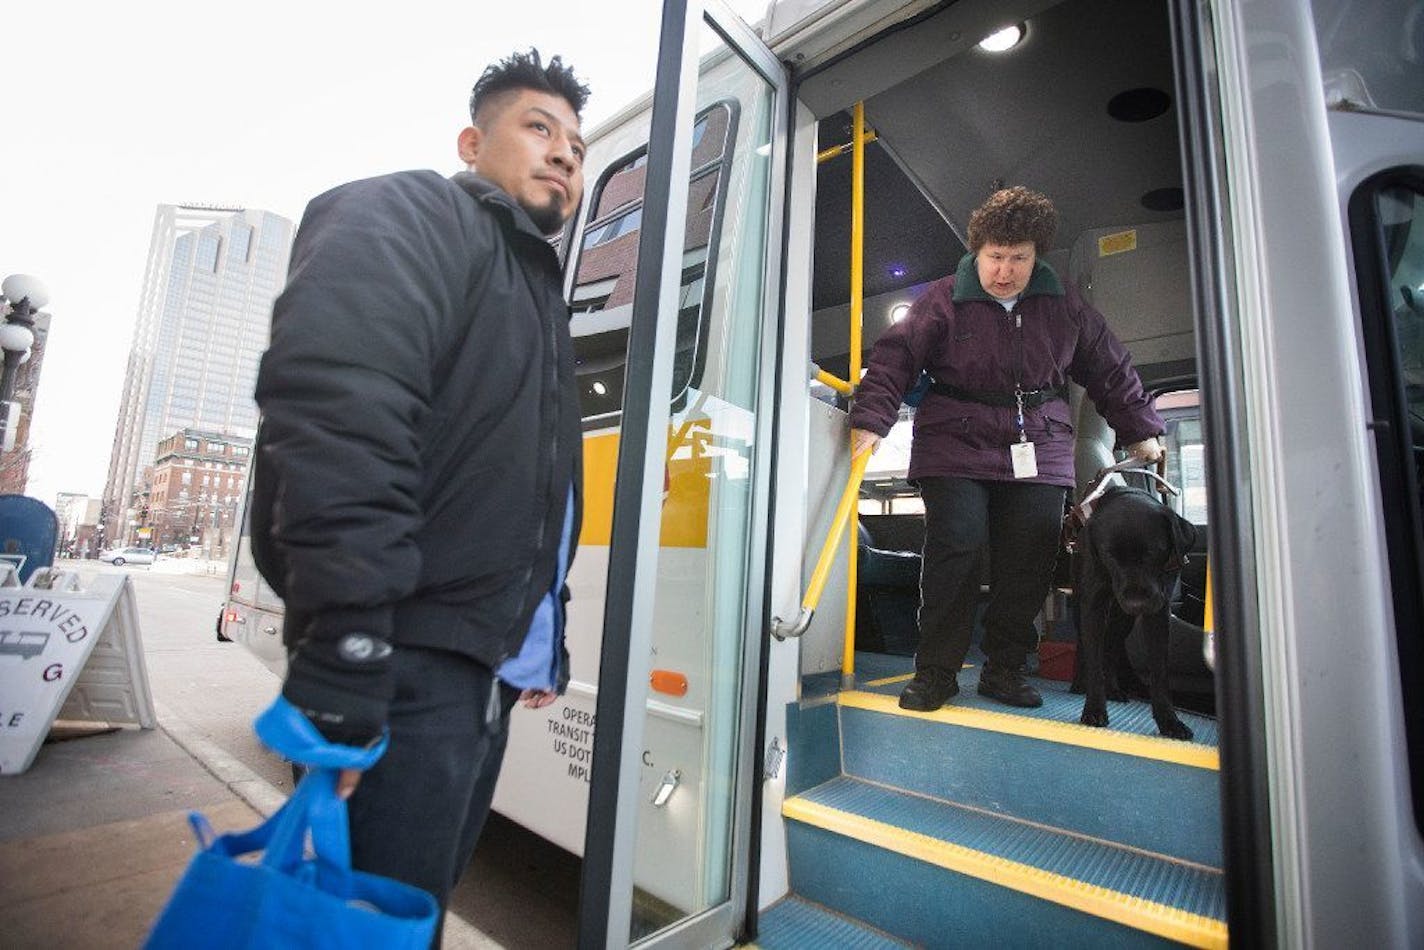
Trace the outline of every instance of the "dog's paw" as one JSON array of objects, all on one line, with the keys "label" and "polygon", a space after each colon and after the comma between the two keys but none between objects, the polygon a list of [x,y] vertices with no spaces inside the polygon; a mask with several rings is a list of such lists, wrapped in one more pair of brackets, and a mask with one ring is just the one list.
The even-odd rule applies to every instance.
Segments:
[{"label": "dog's paw", "polygon": [[1086,705],[1080,716],[1080,722],[1086,725],[1096,727],[1106,727],[1109,722],[1108,714],[1105,708],[1088,708]]},{"label": "dog's paw", "polygon": [[1168,721],[1158,721],[1159,732],[1163,737],[1187,741],[1191,740],[1194,735],[1193,731],[1184,723],[1175,718]]}]

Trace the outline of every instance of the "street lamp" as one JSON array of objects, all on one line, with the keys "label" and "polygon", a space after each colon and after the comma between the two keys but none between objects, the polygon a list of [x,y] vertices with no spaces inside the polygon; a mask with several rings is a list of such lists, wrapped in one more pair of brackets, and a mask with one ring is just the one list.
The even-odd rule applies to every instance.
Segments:
[{"label": "street lamp", "polygon": [[49,300],[47,288],[39,279],[28,275],[10,275],[0,285],[0,292],[8,303],[5,308],[4,321],[0,326],[0,348],[3,352],[3,369],[0,373],[0,452],[15,448],[20,406],[12,398],[17,376],[18,367],[29,359],[34,341],[34,316]]},{"label": "street lamp", "polygon": [[0,401],[11,401],[18,367],[29,359],[31,348],[34,342],[34,315],[49,302],[49,293],[43,282],[30,275],[17,274],[5,278],[0,289],[8,303],[4,317],[5,321],[0,327],[0,347],[3,351],[3,373],[0,377]]}]

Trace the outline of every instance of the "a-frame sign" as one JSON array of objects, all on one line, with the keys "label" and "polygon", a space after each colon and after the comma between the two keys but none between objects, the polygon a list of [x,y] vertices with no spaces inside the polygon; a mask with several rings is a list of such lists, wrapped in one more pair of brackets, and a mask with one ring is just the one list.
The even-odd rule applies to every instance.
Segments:
[{"label": "a-frame sign", "polygon": [[78,575],[46,568],[36,571],[23,586],[12,566],[0,564],[0,776],[26,771],[56,719],[156,727],[156,719],[144,661],[132,583],[128,577],[116,574],[98,574],[87,589],[80,589]]}]

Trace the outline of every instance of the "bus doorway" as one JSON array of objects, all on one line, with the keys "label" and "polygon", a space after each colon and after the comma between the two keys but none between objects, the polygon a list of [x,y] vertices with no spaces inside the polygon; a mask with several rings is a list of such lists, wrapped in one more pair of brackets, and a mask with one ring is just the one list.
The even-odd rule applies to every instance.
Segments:
[{"label": "bus doorway", "polygon": [[[906,475],[915,408],[909,405],[866,469],[860,493],[855,594],[844,606],[845,567],[829,587],[799,645],[796,692],[786,719],[789,770],[783,799],[789,892],[806,905],[834,908],[915,944],[971,945],[1003,938],[1006,919],[1014,941],[1226,943],[1214,675],[1202,656],[1204,569],[1174,604],[1172,682],[1193,740],[1162,739],[1141,696],[1114,702],[1106,730],[1080,726],[1083,698],[1070,692],[1077,635],[1072,567],[1063,553],[1053,591],[1035,623],[1040,649],[1028,659],[1030,680],[1045,699],[1041,709],[1011,709],[976,694],[984,655],[972,648],[955,698],[934,714],[906,712],[895,701],[914,669],[924,509]],[[953,274],[965,256],[968,214],[998,188],[1020,184],[1050,196],[1059,213],[1057,239],[1043,259],[1085,304],[1102,313],[1166,416],[1175,509],[1200,527],[1197,566],[1206,565],[1206,480],[1197,388],[1196,335],[1168,4],[1069,0],[1024,6],[959,4],[933,10],[794,72],[796,97],[814,124],[816,162],[803,155],[796,170],[815,176],[814,198],[791,210],[792,222],[815,219],[809,283],[809,356],[816,369],[850,383],[878,339],[929,286]],[[845,397],[832,382],[808,387],[809,472],[814,485],[822,468],[845,472]],[[1078,496],[1099,470],[1116,462],[1114,435],[1078,386],[1069,395]],[[863,227],[854,225],[853,136],[857,106],[864,116]],[[1014,26],[994,50],[978,43],[1007,22]],[[1131,807],[1118,808],[1110,789],[1134,789]],[[863,312],[859,353],[852,352],[854,309]],[[1120,875],[1094,871],[1118,855]],[[856,644],[849,670],[843,660],[846,637]],[[811,559],[824,532],[807,531]],[[762,923],[775,929],[780,909],[773,907]]]}]

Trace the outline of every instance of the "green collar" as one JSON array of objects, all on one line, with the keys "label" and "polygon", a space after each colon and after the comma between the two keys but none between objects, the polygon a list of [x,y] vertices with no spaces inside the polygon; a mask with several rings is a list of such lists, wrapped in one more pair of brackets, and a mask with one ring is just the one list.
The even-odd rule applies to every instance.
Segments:
[{"label": "green collar", "polygon": [[[984,290],[979,280],[973,253],[966,253],[958,263],[953,299],[956,303],[971,300],[983,300],[998,303],[997,299]],[[1064,289],[1059,278],[1052,268],[1040,259],[1036,261],[1030,281],[1019,297],[1023,298],[1034,295],[1064,296]]]}]

